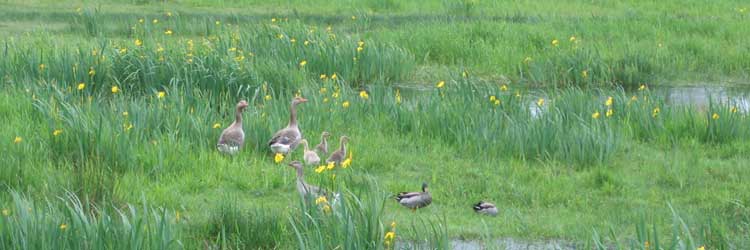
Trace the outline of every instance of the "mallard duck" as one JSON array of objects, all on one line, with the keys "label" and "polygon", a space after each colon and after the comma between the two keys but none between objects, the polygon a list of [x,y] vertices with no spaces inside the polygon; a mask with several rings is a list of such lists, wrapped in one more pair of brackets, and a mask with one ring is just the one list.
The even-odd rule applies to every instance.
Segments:
[{"label": "mallard duck", "polygon": [[477,213],[486,215],[495,216],[499,213],[495,205],[491,203],[483,201],[479,201],[477,204],[473,205],[473,210]]},{"label": "mallard duck", "polygon": [[322,196],[327,196],[332,195],[333,200],[332,204],[339,200],[340,194],[336,193],[331,194],[326,190],[316,186],[308,184],[304,180],[304,171],[302,163],[298,161],[291,161],[288,165],[296,170],[297,175],[296,186],[297,190],[304,200],[313,199]]},{"label": "mallard duck", "polygon": [[340,139],[339,149],[333,152],[326,161],[328,163],[333,162],[337,164],[338,165],[345,159],[347,155],[346,144],[348,142],[349,138],[346,136],[341,136]]},{"label": "mallard duck", "polygon": [[235,121],[231,125],[224,129],[220,136],[219,140],[217,144],[217,148],[220,152],[230,154],[235,154],[243,147],[245,135],[243,130],[242,121],[242,112],[247,108],[248,104],[245,100],[241,100],[236,106],[235,115]]},{"label": "mallard duck", "polygon": [[303,144],[304,148],[304,154],[303,159],[306,165],[318,165],[320,162],[320,158],[315,151],[309,150],[308,142],[306,139],[302,139],[301,142]]},{"label": "mallard duck", "polygon": [[327,138],[330,137],[330,133],[325,131],[321,133],[321,141],[315,148],[315,149],[319,155],[324,155],[322,156],[328,155],[328,145]]},{"label": "mallard duck", "polygon": [[416,209],[425,207],[431,204],[432,200],[431,194],[429,192],[427,183],[422,183],[422,192],[401,192],[397,194],[396,199],[400,204],[413,210],[416,211]]},{"label": "mallard duck", "polygon": [[296,97],[291,101],[290,112],[290,119],[288,125],[284,128],[275,133],[273,137],[269,140],[268,144],[273,152],[276,153],[286,154],[294,150],[297,146],[302,138],[302,134],[298,126],[297,121],[297,117],[296,106],[301,103],[307,102],[307,99],[300,97]]}]

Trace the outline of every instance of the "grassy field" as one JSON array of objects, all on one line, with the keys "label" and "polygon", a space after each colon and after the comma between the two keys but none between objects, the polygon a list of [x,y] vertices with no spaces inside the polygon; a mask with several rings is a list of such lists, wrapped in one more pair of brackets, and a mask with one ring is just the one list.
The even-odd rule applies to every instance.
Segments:
[{"label": "grassy field", "polygon": [[[742,249],[750,246],[749,173],[750,112],[737,103],[714,101],[707,106],[673,105],[651,88],[669,84],[743,85],[750,71],[749,6],[743,1],[592,2],[588,1],[352,1],[184,1],[167,3],[143,1],[78,2],[22,1],[0,1],[0,122],[0,182],[4,190],[0,196],[0,245],[9,249],[268,249],[391,249],[390,231],[403,248],[449,248],[451,239],[468,239],[486,242],[508,237],[532,241],[562,240],[583,248],[661,249]],[[300,105],[300,123],[306,138],[316,145],[321,131],[351,137],[352,166],[317,173],[306,168],[307,181],[341,191],[346,199],[329,212],[301,201],[296,191],[294,170],[284,164],[302,157],[301,149],[277,164],[266,143],[273,133],[287,124],[290,100],[299,94],[311,101]],[[231,123],[234,104],[244,99],[252,104],[244,116],[247,145],[237,157],[222,155],[214,148],[222,128]],[[413,214],[389,197],[399,191],[417,191],[422,181],[430,184],[434,204]],[[501,210],[497,217],[476,216],[470,206],[480,200],[494,201]]]}]

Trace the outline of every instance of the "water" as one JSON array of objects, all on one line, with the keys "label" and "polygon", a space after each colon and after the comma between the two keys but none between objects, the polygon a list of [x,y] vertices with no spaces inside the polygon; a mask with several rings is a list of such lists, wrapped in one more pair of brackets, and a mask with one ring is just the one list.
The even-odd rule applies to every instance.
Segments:
[{"label": "water", "polygon": [[657,94],[666,96],[665,102],[670,105],[691,105],[700,108],[705,108],[709,106],[711,101],[716,102],[727,103],[738,108],[738,110],[747,112],[750,111],[750,87],[745,86],[741,87],[709,87],[687,86],[681,86],[679,87],[659,87],[653,90]]},{"label": "water", "polygon": [[494,241],[492,246],[487,246],[477,241],[455,240],[451,241],[451,248],[455,250],[470,250],[493,249],[516,250],[571,250],[578,249],[574,244],[559,240],[537,241],[526,241],[510,238],[501,238]]}]

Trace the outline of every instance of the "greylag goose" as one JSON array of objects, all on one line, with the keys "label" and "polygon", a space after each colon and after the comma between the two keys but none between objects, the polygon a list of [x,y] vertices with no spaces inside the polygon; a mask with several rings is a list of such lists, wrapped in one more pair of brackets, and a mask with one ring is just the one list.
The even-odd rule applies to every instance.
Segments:
[{"label": "greylag goose", "polygon": [[301,142],[303,144],[304,148],[304,154],[303,159],[306,165],[318,165],[320,162],[320,158],[315,151],[309,150],[309,147],[308,142],[306,139],[302,139]]},{"label": "greylag goose", "polygon": [[349,139],[347,136],[341,136],[340,139],[339,149],[333,152],[326,161],[328,163],[333,162],[337,164],[338,165],[340,165],[343,160],[345,159],[347,154],[346,145]]},{"label": "greylag goose", "polygon": [[315,148],[315,149],[319,155],[324,155],[324,156],[328,154],[328,145],[327,138],[330,137],[330,133],[325,131],[321,133],[321,141]]},{"label": "greylag goose", "polygon": [[[297,190],[302,197],[302,198],[306,200],[310,199],[314,199],[321,196],[328,196],[329,192],[316,186],[308,184],[304,180],[304,172],[302,163],[298,161],[294,161],[287,164],[296,170],[297,175],[296,186]],[[333,197],[333,202],[337,201],[340,195],[334,192]]]},{"label": "greylag goose", "polygon": [[479,202],[473,206],[473,210],[477,213],[486,215],[495,216],[499,213],[495,205],[491,203],[483,201]]},{"label": "greylag goose", "polygon": [[236,105],[235,120],[230,126],[223,130],[217,144],[217,148],[220,152],[230,154],[235,154],[241,149],[244,144],[244,140],[245,136],[243,129],[242,122],[242,113],[248,105],[248,104],[244,99]]},{"label": "greylag goose", "polygon": [[290,119],[288,124],[285,128],[278,131],[274,135],[268,143],[272,151],[275,153],[287,154],[295,149],[299,143],[302,138],[302,134],[298,126],[297,121],[297,117],[296,106],[301,103],[307,102],[307,99],[300,97],[296,97],[291,101],[290,114]]},{"label": "greylag goose", "polygon": [[428,188],[427,183],[422,183],[422,192],[402,192],[397,195],[396,199],[401,205],[416,211],[416,209],[425,207],[431,204],[432,200],[431,194],[429,192]]}]

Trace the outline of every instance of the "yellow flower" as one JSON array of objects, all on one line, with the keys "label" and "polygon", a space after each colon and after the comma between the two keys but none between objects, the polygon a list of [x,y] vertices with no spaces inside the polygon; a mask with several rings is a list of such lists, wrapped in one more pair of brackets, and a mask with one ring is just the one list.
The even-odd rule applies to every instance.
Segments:
[{"label": "yellow flower", "polygon": [[162,99],[160,98],[164,98],[166,96],[166,92],[162,91],[159,91],[157,94],[157,98]]},{"label": "yellow flower", "polygon": [[508,90],[508,86],[504,84],[500,86],[500,90],[504,92]]},{"label": "yellow flower", "polygon": [[587,78],[588,76],[588,72],[587,70],[583,70],[581,73],[581,75],[583,78]]},{"label": "yellow flower", "polygon": [[153,19],[152,22],[153,24],[157,24],[159,22],[158,19]]},{"label": "yellow flower", "polygon": [[322,165],[318,167],[315,169],[316,174],[317,173],[321,173],[326,170],[326,166],[324,165]]},{"label": "yellow flower", "polygon": [[124,129],[125,132],[126,130],[126,132],[133,128],[135,126],[131,123],[129,124],[125,124],[123,125]]},{"label": "yellow flower", "polygon": [[267,95],[263,98],[267,101],[268,101],[272,99],[272,96],[271,95]]},{"label": "yellow flower", "polygon": [[8,216],[10,215],[10,210],[6,209],[3,209],[2,212],[3,215],[7,217]]},{"label": "yellow flower", "polygon": [[290,38],[290,43],[296,43],[297,40],[294,38]]},{"label": "yellow flower", "polygon": [[327,97],[323,99],[323,103],[327,103],[329,100]]},{"label": "yellow flower", "polygon": [[96,72],[94,68],[92,67],[90,67],[90,69],[88,73],[89,76],[92,77],[96,74]]},{"label": "yellow flower", "polygon": [[240,62],[244,60],[246,58],[242,55],[240,55],[234,58],[236,60],[234,61]]},{"label": "yellow flower", "polygon": [[712,118],[713,120],[717,120],[721,117],[716,113],[713,113]]},{"label": "yellow flower", "polygon": [[331,27],[330,25],[326,27],[326,31],[330,33],[331,31],[332,33],[332,25]]},{"label": "yellow flower", "polygon": [[397,104],[400,104],[402,102],[402,98],[400,92],[400,90],[398,89],[396,89],[395,99]]},{"label": "yellow flower", "polygon": [[221,25],[221,22],[217,20],[216,22],[215,20],[215,25]]},{"label": "yellow flower", "polygon": [[637,89],[640,91],[646,90],[647,88],[648,87],[644,84],[641,84],[639,88]]},{"label": "yellow flower", "polygon": [[278,34],[277,37],[279,39],[283,39],[284,37],[284,35],[282,34]]},{"label": "yellow flower", "polygon": [[127,48],[120,48],[119,51],[120,54],[123,54],[127,53]]},{"label": "yellow flower", "polygon": [[365,48],[361,47],[357,47],[357,50],[356,48],[357,52],[360,52]]},{"label": "yellow flower", "polygon": [[146,21],[142,18],[141,18],[137,21],[140,23],[144,23]]},{"label": "yellow flower", "polygon": [[327,88],[323,87],[321,87],[319,91],[320,94],[324,94],[327,93]]},{"label": "yellow flower", "polygon": [[277,153],[274,158],[274,162],[277,163],[279,163],[283,161],[284,157],[285,156],[279,153]]},{"label": "yellow flower", "polygon": [[521,96],[520,92],[517,91],[515,94],[515,97],[520,98]]},{"label": "yellow flower", "polygon": [[59,228],[61,229],[59,230],[65,231],[68,227],[68,225],[64,223],[62,223]]},{"label": "yellow flower", "polygon": [[658,107],[654,108],[652,112],[652,116],[655,117],[660,113],[660,109],[661,108]]},{"label": "yellow flower", "polygon": [[40,64],[39,67],[40,71],[44,71],[46,69],[46,65],[44,64]]},{"label": "yellow flower", "polygon": [[350,105],[349,101],[345,101],[342,103],[342,107],[344,108],[348,108]]},{"label": "yellow flower", "polygon": [[351,16],[352,21],[353,20],[356,20],[357,17],[353,15],[354,16]]},{"label": "yellow flower", "polygon": [[172,14],[171,12],[167,12],[166,14],[169,18],[170,16],[171,18]]},{"label": "yellow flower", "polygon": [[610,98],[609,96],[605,103],[605,106],[612,106],[613,102],[613,97],[610,96]]},{"label": "yellow flower", "polygon": [[22,137],[18,136],[16,136],[14,140],[14,143],[17,144],[21,143],[23,141]]},{"label": "yellow flower", "polygon": [[326,205],[323,206],[323,210],[325,213],[329,213],[331,212],[331,208],[330,206],[326,204]]},{"label": "yellow flower", "polygon": [[52,136],[57,136],[61,134],[63,131],[61,129],[57,129],[55,130],[54,130],[52,134],[54,135]]},{"label": "yellow flower", "polygon": [[638,99],[638,97],[634,95],[631,97],[631,101],[637,101]]},{"label": "yellow flower", "polygon": [[467,78],[468,78],[469,74],[468,76],[468,71],[464,70],[462,73],[462,77]]},{"label": "yellow flower", "polygon": [[391,231],[390,231],[385,234],[385,240],[388,241],[392,241],[395,237],[395,232]]},{"label": "yellow flower", "polygon": [[442,81],[439,81],[436,85],[437,88],[443,88],[445,85],[445,81],[441,80]]},{"label": "yellow flower", "polygon": [[304,67],[307,63],[307,61],[306,60],[302,60],[303,61],[300,61],[299,65],[301,66],[299,67]]},{"label": "yellow flower", "polygon": [[221,124],[220,123],[216,123],[211,126],[215,129],[217,129],[221,127]]},{"label": "yellow flower", "polygon": [[77,87],[78,90],[81,90],[85,89],[86,86],[85,83],[79,83]]},{"label": "yellow flower", "polygon": [[278,20],[276,18],[272,18],[271,21],[273,23],[274,23]]},{"label": "yellow flower", "polygon": [[142,46],[143,44],[143,43],[140,39],[136,39],[134,42],[135,45],[138,46]]},{"label": "yellow flower", "polygon": [[705,247],[703,246],[701,246],[696,249],[698,250],[705,250]]},{"label": "yellow flower", "polygon": [[598,119],[600,117],[600,113],[597,111],[596,113],[595,111],[592,115],[593,120],[594,119]]},{"label": "yellow flower", "polygon": [[499,106],[501,103],[501,101],[502,100],[498,99],[493,102],[495,104],[493,105]]},{"label": "yellow flower", "polygon": [[733,106],[730,108],[730,112],[732,113],[736,113],[738,111],[737,108],[738,107]]},{"label": "yellow flower", "polygon": [[538,107],[539,106],[543,106],[545,102],[545,101],[543,98],[539,98],[537,102]]},{"label": "yellow flower", "polygon": [[358,47],[362,47],[366,44],[365,43],[364,41],[358,41]]},{"label": "yellow flower", "polygon": [[605,114],[607,118],[608,117],[611,117],[614,113],[615,112],[611,109],[608,109]]},{"label": "yellow flower", "polygon": [[168,29],[163,33],[166,35],[172,35],[173,33],[174,32],[170,29]]},{"label": "yellow flower", "polygon": [[316,205],[323,203],[328,203],[328,201],[326,197],[325,196],[322,196],[318,197],[315,201]]},{"label": "yellow flower", "polygon": [[342,162],[341,164],[342,168],[346,168],[350,166],[352,162],[353,158],[352,160],[352,154],[350,153],[349,157]]},{"label": "yellow flower", "polygon": [[391,228],[395,228],[397,224],[396,223],[395,221],[392,221],[391,225],[390,223]]},{"label": "yellow flower", "polygon": [[527,57],[522,61],[526,64],[530,63],[533,59],[532,58],[532,57]]},{"label": "yellow flower", "polygon": [[331,170],[335,168],[335,162],[329,162],[326,167],[326,169]]},{"label": "yellow flower", "polygon": [[496,97],[495,95],[491,95],[489,98],[490,102],[493,102],[498,99]]},{"label": "yellow flower", "polygon": [[114,95],[115,94],[120,92],[120,90],[118,86],[115,86],[111,87],[111,91]]},{"label": "yellow flower", "polygon": [[576,37],[575,36],[571,36],[569,39],[570,42],[575,42],[576,41]]},{"label": "yellow flower", "polygon": [[339,91],[337,89],[332,95],[333,98],[335,99],[339,97],[340,95]]},{"label": "yellow flower", "polygon": [[366,100],[369,99],[369,96],[367,92],[363,90],[361,91],[360,91],[359,95],[362,99]]},{"label": "yellow flower", "polygon": [[130,114],[126,111],[125,111],[121,113],[123,114],[122,115],[126,117]]},{"label": "yellow flower", "polygon": [[337,78],[337,73],[333,73],[331,76],[332,81],[333,80],[336,80]]},{"label": "yellow flower", "polygon": [[559,45],[559,41],[557,39],[553,39],[551,42],[552,45],[556,47],[557,46]]}]

